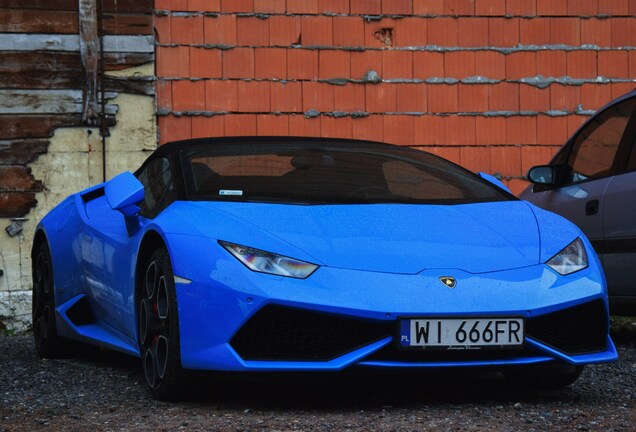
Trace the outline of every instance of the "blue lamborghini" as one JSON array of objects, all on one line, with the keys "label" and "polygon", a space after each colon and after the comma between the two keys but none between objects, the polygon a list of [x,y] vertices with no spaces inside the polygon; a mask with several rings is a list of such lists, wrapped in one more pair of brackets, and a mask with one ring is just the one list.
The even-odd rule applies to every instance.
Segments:
[{"label": "blue lamborghini", "polygon": [[602,268],[589,242],[575,224],[514,197],[500,181],[486,174],[477,175],[439,157],[417,150],[371,142],[317,138],[244,137],[199,139],[171,143],[159,147],[134,174],[127,173],[68,197],[43,218],[36,230],[33,247],[33,325],[36,348],[41,357],[58,357],[70,339],[139,356],[151,395],[160,399],[179,398],[191,371],[335,371],[358,368],[392,368],[485,367],[499,369],[510,379],[556,387],[573,384],[586,364],[617,360],[617,353],[608,333],[607,291]]}]

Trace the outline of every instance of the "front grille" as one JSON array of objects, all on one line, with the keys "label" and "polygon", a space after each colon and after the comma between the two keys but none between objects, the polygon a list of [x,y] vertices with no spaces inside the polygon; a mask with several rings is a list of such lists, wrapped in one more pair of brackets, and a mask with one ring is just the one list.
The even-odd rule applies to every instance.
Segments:
[{"label": "front grille", "polygon": [[254,315],[231,340],[231,345],[244,360],[328,361],[392,334],[393,326],[389,323],[365,320],[274,305],[268,305]]},{"label": "front grille", "polygon": [[606,349],[606,339],[608,331],[608,319],[604,303],[600,299],[587,303],[526,320],[526,335],[555,349],[570,355],[598,352]]},{"label": "front grille", "polygon": [[452,362],[462,361],[463,362],[469,362],[506,360],[524,357],[532,357],[538,355],[537,351],[528,347],[509,349],[491,349],[487,348],[468,350],[425,349],[400,349],[394,344],[390,344],[370,356],[365,358],[364,361],[376,361],[410,363],[429,363]]}]

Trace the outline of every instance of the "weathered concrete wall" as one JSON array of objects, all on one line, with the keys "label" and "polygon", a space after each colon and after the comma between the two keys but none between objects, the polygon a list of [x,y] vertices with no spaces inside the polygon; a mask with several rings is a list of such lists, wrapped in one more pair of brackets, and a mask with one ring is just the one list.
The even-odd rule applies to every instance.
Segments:
[{"label": "weathered concrete wall", "polygon": [[[38,222],[46,213],[70,194],[101,182],[103,177],[102,166],[102,140],[98,128],[77,127],[56,129],[46,153],[30,165],[34,177],[42,180],[45,189],[36,195],[38,205],[29,212],[22,223],[23,231],[15,237],[10,237],[4,229],[13,222],[8,218],[0,218],[0,267],[5,273],[0,278],[0,325],[15,330],[27,329],[31,323],[31,268],[30,251],[34,230]],[[118,124],[109,130],[111,135],[106,139],[106,169],[108,178],[126,170],[135,170],[156,146],[156,129],[154,97],[141,95],[121,94],[109,102],[118,107],[116,118]],[[128,73],[153,74],[153,65],[132,69]]]}]

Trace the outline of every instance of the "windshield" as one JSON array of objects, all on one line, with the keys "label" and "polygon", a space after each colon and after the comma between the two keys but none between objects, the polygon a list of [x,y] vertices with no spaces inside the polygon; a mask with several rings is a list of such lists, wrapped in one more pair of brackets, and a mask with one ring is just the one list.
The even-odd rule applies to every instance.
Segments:
[{"label": "windshield", "polygon": [[331,144],[287,142],[281,143],[259,141],[252,143],[214,144],[182,150],[180,154],[189,200],[280,202],[306,204],[380,203],[421,203],[454,204],[509,200],[514,197],[466,170],[438,157],[417,150],[370,143]]}]

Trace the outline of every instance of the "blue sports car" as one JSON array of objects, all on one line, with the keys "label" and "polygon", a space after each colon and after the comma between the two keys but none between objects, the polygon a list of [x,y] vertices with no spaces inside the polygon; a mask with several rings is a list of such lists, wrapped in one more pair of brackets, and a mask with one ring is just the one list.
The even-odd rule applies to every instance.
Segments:
[{"label": "blue sports car", "polygon": [[158,147],[135,174],[125,172],[107,182],[72,195],[57,206],[38,225],[32,248],[34,340],[40,357],[58,357],[69,338],[141,357],[146,381],[154,398],[178,399],[191,370],[228,371],[338,371],[351,368],[389,368],[486,367],[499,369],[510,379],[554,387],[573,384],[586,364],[617,360],[617,353],[608,333],[607,290],[601,266],[587,238],[571,222],[514,197],[497,179],[485,174],[476,175],[448,161],[422,151],[372,142],[315,138],[247,137],[187,140]]}]

